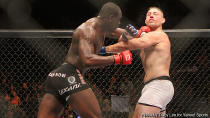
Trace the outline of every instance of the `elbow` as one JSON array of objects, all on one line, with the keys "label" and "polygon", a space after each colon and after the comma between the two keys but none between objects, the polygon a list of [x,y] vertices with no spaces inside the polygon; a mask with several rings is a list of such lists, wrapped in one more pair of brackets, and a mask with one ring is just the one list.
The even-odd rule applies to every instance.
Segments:
[{"label": "elbow", "polygon": [[139,46],[140,50],[141,49],[147,48],[151,46],[148,42],[142,41],[141,41],[138,46]]},{"label": "elbow", "polygon": [[126,42],[123,42],[123,44],[119,46],[122,46],[119,48],[124,49],[126,50],[131,48],[131,46],[128,46],[130,45]]},{"label": "elbow", "polygon": [[83,61],[83,65],[86,67],[90,67],[92,64],[90,59],[84,59]]},{"label": "elbow", "polygon": [[86,67],[91,67],[96,65],[94,65],[95,63],[94,58],[92,57],[85,57],[87,58],[83,59],[83,65]]}]

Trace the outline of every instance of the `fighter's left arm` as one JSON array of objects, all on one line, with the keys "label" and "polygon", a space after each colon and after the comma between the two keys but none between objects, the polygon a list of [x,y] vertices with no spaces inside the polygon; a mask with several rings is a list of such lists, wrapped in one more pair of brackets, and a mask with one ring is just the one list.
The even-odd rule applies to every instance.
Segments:
[{"label": "fighter's left arm", "polygon": [[118,39],[122,34],[128,32],[124,29],[120,28],[117,28],[114,30],[115,31],[108,34],[107,33],[107,37],[111,38],[115,38]]}]

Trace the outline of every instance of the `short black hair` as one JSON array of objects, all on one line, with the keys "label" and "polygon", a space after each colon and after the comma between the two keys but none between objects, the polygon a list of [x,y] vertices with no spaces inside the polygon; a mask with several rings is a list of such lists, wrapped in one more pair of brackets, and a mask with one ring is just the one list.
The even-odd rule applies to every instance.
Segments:
[{"label": "short black hair", "polygon": [[164,12],[162,8],[158,6],[151,6],[147,9],[147,13],[151,8],[155,8],[161,11],[163,15],[163,18],[165,16]]},{"label": "short black hair", "polygon": [[98,15],[103,18],[106,18],[110,16],[111,15],[116,16],[120,16],[118,15],[122,12],[121,11],[120,7],[112,2],[107,2],[109,3],[104,4],[101,9]]}]

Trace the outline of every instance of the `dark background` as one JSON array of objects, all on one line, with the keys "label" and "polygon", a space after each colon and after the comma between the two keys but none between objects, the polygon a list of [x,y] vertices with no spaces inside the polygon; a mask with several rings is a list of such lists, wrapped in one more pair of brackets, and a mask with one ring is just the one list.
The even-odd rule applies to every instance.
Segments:
[{"label": "dark background", "polygon": [[123,13],[123,17],[121,21],[122,27],[126,24],[130,23],[135,26],[139,26],[144,25],[144,19],[146,10],[149,6],[153,6],[153,5],[161,7],[165,13],[166,20],[167,20],[164,26],[165,29],[198,29],[200,28],[205,29],[210,27],[210,0],[198,0],[200,1],[192,0],[0,0],[0,29],[74,29],[83,22],[92,17],[96,16],[102,5],[107,2],[111,1],[115,3],[121,7]]}]

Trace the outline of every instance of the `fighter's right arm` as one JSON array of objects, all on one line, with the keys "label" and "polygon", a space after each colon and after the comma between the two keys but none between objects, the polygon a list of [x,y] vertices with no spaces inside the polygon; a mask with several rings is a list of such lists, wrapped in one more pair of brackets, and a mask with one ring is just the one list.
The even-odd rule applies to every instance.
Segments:
[{"label": "fighter's right arm", "polygon": [[[119,39],[119,43],[116,44],[118,45],[110,46],[106,46],[108,47],[103,46],[100,51],[99,53],[102,54],[111,53],[109,52],[114,53],[129,49],[137,49],[141,47],[142,49],[142,45],[140,47],[135,45],[138,41],[136,42],[135,40],[133,45],[132,42],[134,41],[129,41],[129,44],[128,41],[129,40],[136,38],[140,38],[138,37],[143,36],[143,34],[150,32],[150,28],[147,26],[143,26],[138,30],[133,26],[130,24],[127,26],[126,27],[126,32],[122,34],[120,38]],[[130,44],[130,46],[127,45]],[[142,44],[144,43],[140,43]],[[144,46],[145,48],[145,45]]]},{"label": "fighter's right arm", "polygon": [[79,56],[83,63],[86,67],[93,67],[102,66],[109,65],[114,63],[114,57],[112,56],[100,56],[95,54],[94,49],[94,45],[89,41],[92,39],[80,39],[79,44],[78,51],[79,49]]},{"label": "fighter's right arm", "polygon": [[142,37],[136,38],[131,39],[126,42],[119,42],[115,44],[107,46],[106,47],[106,52],[118,52],[123,51],[128,49],[130,50],[134,50],[146,48],[153,46],[157,44],[165,37],[161,35],[165,35],[163,33],[159,32],[150,32],[145,34]]},{"label": "fighter's right arm", "polygon": [[[132,54],[129,52],[128,51],[120,53],[121,54],[116,55],[106,56],[101,56],[94,53],[96,53],[94,49],[94,45],[93,40],[94,37],[92,37],[89,35],[82,35],[84,36],[80,36],[79,41],[78,52],[79,50],[79,56],[83,63],[87,67],[93,67],[104,66],[114,64],[125,64],[123,65],[131,64],[132,58]],[[129,57],[128,59],[126,58]]]}]

